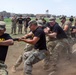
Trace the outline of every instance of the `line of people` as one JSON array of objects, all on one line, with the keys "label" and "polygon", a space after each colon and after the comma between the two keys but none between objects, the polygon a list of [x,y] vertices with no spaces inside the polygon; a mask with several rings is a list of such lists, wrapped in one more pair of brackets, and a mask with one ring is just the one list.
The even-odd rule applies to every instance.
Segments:
[{"label": "line of people", "polygon": [[12,24],[11,27],[11,34],[15,34],[16,36],[17,32],[16,29],[17,31],[17,26],[18,28],[18,34],[22,34],[23,28],[24,25],[24,32],[27,33],[28,22],[32,19],[30,17],[24,18],[23,19],[22,15],[19,15],[18,19],[17,16],[13,16],[11,19]]},{"label": "line of people", "polygon": [[[64,26],[62,29],[59,24],[56,22],[56,18],[55,17],[51,17],[49,20],[49,22],[44,25],[41,21],[39,21],[33,20],[29,21],[28,25],[29,23],[30,32],[27,34],[21,37],[20,36],[18,41],[24,42],[28,43],[28,45],[25,46],[27,46],[25,51],[24,52],[21,56],[20,59],[22,61],[17,60],[20,62],[15,62],[17,63],[13,66],[12,70],[16,70],[16,69],[20,64],[23,60],[24,64],[24,75],[32,75],[32,69],[34,64],[42,60],[43,58],[44,60],[44,68],[45,70],[50,72],[54,71],[54,73],[57,69],[57,63],[61,57],[62,58],[63,58],[67,60],[71,59],[72,49],[72,45],[74,44],[76,38],[73,37],[73,40],[70,33],[71,24],[70,22],[66,22],[63,24]],[[1,68],[0,70],[2,71],[0,71],[2,75],[5,74],[3,75],[8,75],[6,68],[4,64],[7,53],[8,47],[9,45],[13,45],[14,44],[13,40],[9,34],[4,33],[6,29],[5,26],[6,24],[4,22],[0,22],[0,49],[1,53],[0,51],[1,55],[0,53],[0,64]],[[65,18],[65,22],[66,20],[66,19],[63,15],[60,19],[62,23]],[[75,27],[73,30],[72,28],[72,32],[76,33]],[[32,48],[30,48],[31,46],[32,44]],[[72,44],[71,46],[69,45]],[[27,50],[28,47],[29,49]],[[31,38],[28,38],[29,37]],[[74,39],[74,42],[73,41]],[[28,46],[29,45],[29,47]]]},{"label": "line of people", "polygon": [[[70,59],[71,58],[72,48],[71,46],[75,43],[72,42],[74,42],[70,36],[72,35],[68,33],[70,32],[69,31],[71,27],[71,25],[70,21],[65,23],[64,28],[63,30],[58,23],[56,21],[55,17],[51,17],[49,22],[44,25],[42,24],[41,20],[37,20],[38,26],[39,27],[43,29],[46,34],[46,42],[47,48],[49,52],[46,52],[46,58],[44,60],[45,64],[44,65],[44,69],[50,72],[53,71],[55,71],[57,66],[57,63],[59,58]],[[20,57],[19,58],[15,65],[14,65],[12,70],[15,72],[17,67],[21,64],[22,60],[21,61],[19,60],[23,57],[22,56]],[[26,47],[26,50],[23,52],[27,55],[24,56],[28,55],[27,52],[28,54],[30,50],[33,50],[34,46],[33,45],[31,49],[31,47],[32,46],[28,44],[29,47]],[[60,19],[61,23],[62,23],[65,18],[65,22],[66,20],[66,19],[63,15]],[[25,34],[24,38],[27,36]],[[31,60],[26,61],[28,62]],[[30,74],[29,74],[27,75],[32,75]],[[34,23],[33,25],[35,25]],[[24,41],[26,40],[22,40]]]}]

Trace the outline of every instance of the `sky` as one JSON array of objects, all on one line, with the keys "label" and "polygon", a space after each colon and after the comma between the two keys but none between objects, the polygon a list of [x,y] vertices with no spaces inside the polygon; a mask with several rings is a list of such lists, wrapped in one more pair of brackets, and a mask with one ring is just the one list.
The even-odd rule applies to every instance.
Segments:
[{"label": "sky", "polygon": [[12,12],[10,13],[24,14],[46,14],[46,10],[50,10],[48,12],[48,14],[57,15],[61,15],[72,16],[70,15],[75,16],[76,16],[76,0],[1,0],[0,3],[0,12],[3,11]]}]

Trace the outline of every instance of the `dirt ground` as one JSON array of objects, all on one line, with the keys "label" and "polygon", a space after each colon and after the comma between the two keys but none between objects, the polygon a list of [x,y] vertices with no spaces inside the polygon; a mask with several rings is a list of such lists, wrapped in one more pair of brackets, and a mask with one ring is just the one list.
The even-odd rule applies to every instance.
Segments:
[{"label": "dirt ground", "polygon": [[[14,45],[9,47],[8,54],[7,53],[6,63],[8,67],[9,75],[23,75],[23,63],[19,66],[16,73],[12,73],[11,70],[12,67],[15,63],[19,55],[22,53],[25,46],[25,43],[17,42],[16,41]],[[73,53],[70,61],[65,60],[61,60],[58,64],[58,68],[55,74],[53,75],[76,75],[76,50],[75,52],[76,48],[76,43],[73,47]],[[43,63],[44,65],[43,61],[40,61],[40,62],[34,65],[33,68],[33,75],[48,75],[49,73],[50,72],[46,72],[43,68]]]}]

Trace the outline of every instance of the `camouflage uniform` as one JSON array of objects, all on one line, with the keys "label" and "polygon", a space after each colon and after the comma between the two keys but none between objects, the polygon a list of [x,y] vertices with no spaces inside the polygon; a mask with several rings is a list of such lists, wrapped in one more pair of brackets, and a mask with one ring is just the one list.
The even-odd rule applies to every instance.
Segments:
[{"label": "camouflage uniform", "polygon": [[67,35],[68,39],[67,39],[70,45],[70,53],[72,53],[72,47],[74,43],[74,41],[72,37],[71,36],[71,29],[72,23],[69,21],[65,21],[65,23],[61,25],[61,26],[63,30],[66,24],[68,27],[67,31],[65,31],[66,35]]},{"label": "camouflage uniform", "polygon": [[37,49],[35,50],[29,51],[24,53],[23,57],[24,59],[24,75],[33,75],[31,74],[33,65],[34,64],[43,59],[46,57],[46,50],[41,50]]},{"label": "camouflage uniform", "polygon": [[24,52],[19,56],[14,66],[15,67],[17,67],[22,63],[23,59],[23,53],[26,52],[27,52],[33,49],[33,45],[29,44],[26,44],[25,49],[24,47]]},{"label": "camouflage uniform", "polygon": [[8,71],[7,70],[6,71],[7,67],[1,60],[0,62],[0,75],[8,75]]},{"label": "camouflage uniform", "polygon": [[12,35],[13,33],[16,34],[16,28],[17,28],[16,24],[17,20],[15,16],[14,16],[11,21],[12,21],[11,32]]},{"label": "camouflage uniform", "polygon": [[22,30],[23,26],[22,24],[18,24],[18,34],[22,34]]},{"label": "camouflage uniform", "polygon": [[69,56],[70,52],[69,49],[70,51],[69,43],[67,39],[61,39],[59,40],[53,40],[52,42],[52,40],[47,43],[47,47],[50,53],[50,55],[48,55],[44,61],[45,61],[44,67],[47,71],[52,72],[50,71],[55,71],[56,69],[57,64],[59,60],[60,59],[64,59],[62,58],[67,59],[69,59],[70,55]]},{"label": "camouflage uniform", "polygon": [[28,24],[30,20],[31,22],[31,19],[32,18],[28,17],[24,19],[24,29],[25,33],[28,33],[28,27],[29,29]]},{"label": "camouflage uniform", "polygon": [[44,67],[45,71],[47,69],[49,69],[50,65],[49,67],[50,63],[50,56],[52,55],[52,51],[56,45],[58,43],[56,42],[58,41],[54,40],[49,39],[46,35],[46,37],[47,43],[46,41],[47,45],[47,50],[48,48],[49,52],[44,60]]},{"label": "camouflage uniform", "polygon": [[[52,33],[54,32],[57,33],[57,35],[56,38],[52,38],[52,37],[50,37],[50,35],[49,35],[49,41],[47,42],[47,47],[50,53],[50,55],[48,56],[48,58],[46,58],[46,61],[48,61],[48,62],[46,62],[45,66],[46,66],[45,69],[47,69],[47,71],[50,71],[51,72],[51,71],[55,71],[56,70],[57,63],[59,61],[60,58],[65,58],[66,59],[67,58],[67,59],[69,58],[69,55],[70,53],[69,52],[71,52],[69,51],[71,49],[69,48],[69,44],[67,39],[67,37],[64,31],[63,31],[63,29],[56,23],[54,26],[54,27],[50,27],[50,25],[48,23],[50,30],[52,30],[50,34],[54,35]],[[57,36],[60,36],[61,38],[57,37]],[[56,29],[56,28],[58,28]],[[65,35],[63,36],[63,35]],[[50,58],[48,59],[48,58]],[[65,36],[65,37],[64,37]]]},{"label": "camouflage uniform", "polygon": [[24,19],[23,20],[22,15],[19,15],[21,16],[17,19],[18,27],[18,34],[22,34],[23,23]]}]

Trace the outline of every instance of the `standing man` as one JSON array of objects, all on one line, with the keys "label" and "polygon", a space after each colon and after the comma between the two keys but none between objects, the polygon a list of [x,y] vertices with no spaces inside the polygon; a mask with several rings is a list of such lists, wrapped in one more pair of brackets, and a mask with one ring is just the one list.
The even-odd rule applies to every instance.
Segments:
[{"label": "standing man", "polygon": [[0,17],[0,21],[4,21],[4,18],[1,14]]},{"label": "standing man", "polygon": [[12,22],[11,30],[11,34],[12,34],[16,35],[16,31],[17,27],[16,22],[17,24],[17,17],[14,15],[11,20]]},{"label": "standing man", "polygon": [[23,20],[22,16],[21,14],[17,20],[18,26],[18,34],[22,34],[23,22],[24,18]]},{"label": "standing man", "polygon": [[25,31],[26,34],[28,31],[28,24],[31,19],[32,18],[28,17],[24,20],[24,23],[26,23],[26,25],[24,25]]},{"label": "standing man", "polygon": [[[46,39],[44,31],[39,27],[38,26],[36,21],[30,21],[29,23],[29,27],[31,31],[31,32],[26,35],[25,38],[19,38],[19,41],[21,41],[31,44],[35,45],[34,46],[34,50],[26,52],[25,52],[23,56],[24,60],[24,75],[32,75],[32,70],[33,64],[34,64],[45,58],[46,56],[47,49],[46,44]],[[31,34],[35,35],[33,37],[33,39],[26,39],[26,37],[33,35]]]},{"label": "standing man", "polygon": [[4,32],[6,31],[5,24],[6,26],[5,22],[1,21],[0,22],[0,75],[8,75],[8,73],[6,69],[8,67],[5,65],[5,61],[7,54],[8,48],[9,46],[14,44],[14,43],[10,35]]},{"label": "standing man", "polygon": [[72,15],[69,19],[69,21],[73,24],[74,19]]}]

